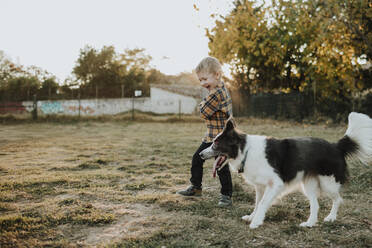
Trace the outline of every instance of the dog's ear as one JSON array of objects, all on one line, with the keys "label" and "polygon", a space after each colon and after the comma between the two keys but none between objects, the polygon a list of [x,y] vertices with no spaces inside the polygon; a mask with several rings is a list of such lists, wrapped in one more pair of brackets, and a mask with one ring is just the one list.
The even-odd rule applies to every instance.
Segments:
[{"label": "dog's ear", "polygon": [[231,116],[227,121],[225,126],[225,130],[228,132],[234,129],[235,127],[235,122]]}]

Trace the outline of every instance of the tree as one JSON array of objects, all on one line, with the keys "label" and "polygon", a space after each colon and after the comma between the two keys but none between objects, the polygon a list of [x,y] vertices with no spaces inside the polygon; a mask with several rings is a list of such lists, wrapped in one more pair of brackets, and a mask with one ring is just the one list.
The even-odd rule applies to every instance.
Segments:
[{"label": "tree", "polygon": [[53,77],[52,77],[45,80],[41,83],[41,87],[38,92],[38,98],[39,100],[44,99],[52,99],[52,97],[56,97],[58,93],[58,91],[60,87],[55,78]]},{"label": "tree", "polygon": [[115,72],[112,71],[117,67],[114,66],[116,58],[115,50],[112,46],[108,47],[105,46],[99,51],[89,46],[84,47],[86,48],[80,50],[80,54],[76,65],[73,69],[73,74],[76,76],[77,80],[81,82],[81,86],[84,90],[84,97],[91,97],[96,96],[98,88],[103,90],[110,85],[117,83],[115,79]]},{"label": "tree", "polygon": [[[372,87],[372,69],[371,65],[372,61],[372,5],[371,1],[365,0],[331,0],[329,1],[312,1],[313,6],[318,6],[319,11],[318,18],[323,24],[323,30],[329,31],[329,41],[334,42],[343,47],[342,53],[342,64],[352,64],[349,69],[351,75],[351,71],[355,74],[354,81],[354,91],[361,90]],[[362,66],[359,61],[363,61],[368,66]]]},{"label": "tree", "polygon": [[11,101],[29,101],[33,99],[33,95],[37,94],[38,91],[40,87],[40,83],[36,77],[27,77],[21,76],[23,77],[10,78],[12,79],[8,80],[5,88],[6,96],[5,95],[6,100]]},{"label": "tree", "polygon": [[324,7],[332,18],[344,25],[347,30],[351,35],[351,41],[356,52],[357,56],[366,55],[366,60],[372,60],[372,2],[368,0],[330,0],[332,1],[323,2]]},{"label": "tree", "polygon": [[126,67],[124,68],[128,71],[133,70],[148,70],[150,69],[150,65],[149,65],[152,59],[152,57],[146,54],[144,49],[134,48],[136,49],[125,49],[124,53],[123,53],[119,55],[120,59],[120,63]]},{"label": "tree", "polygon": [[41,73],[30,73],[35,72],[35,68],[41,69],[37,67],[33,66],[26,69],[21,65],[17,65],[11,61],[11,59],[6,56],[4,52],[0,51],[0,100],[11,101],[18,101],[31,100],[33,99],[33,95],[37,94],[39,89],[41,85],[38,76]]},{"label": "tree", "polygon": [[6,57],[3,51],[0,51],[0,87],[2,86],[7,78],[9,78],[10,74],[10,67],[11,63]]},{"label": "tree", "polygon": [[114,47],[110,46],[108,47],[104,46],[101,50],[98,50],[88,46],[81,50],[77,63],[73,70],[73,74],[76,76],[77,80],[81,82],[82,96],[85,97],[96,97],[98,91],[101,97],[121,97],[122,91],[123,88],[125,96],[133,96],[135,89],[142,90],[145,94],[149,95],[149,87],[145,79],[146,78],[145,71],[149,68],[149,64],[151,57],[145,54],[143,49],[127,49],[121,54],[116,54]]},{"label": "tree", "polygon": [[8,58],[4,52],[0,50],[0,87],[5,86],[6,81],[13,77],[15,77],[23,75],[25,73],[22,66],[17,65],[12,62],[10,58]]},{"label": "tree", "polygon": [[[366,0],[354,1],[331,1],[311,0],[307,1],[295,0],[290,1],[278,0],[273,0],[270,7],[258,6],[252,1],[244,0],[236,0],[232,11],[226,16],[215,22],[215,27],[207,31],[211,54],[232,67],[234,80],[239,88],[246,93],[264,91],[297,91],[316,92],[319,97],[345,100],[351,96],[353,92],[368,88],[366,77],[371,74],[363,74],[358,60],[362,52],[368,53],[371,42],[369,42],[370,18],[371,12],[368,8],[362,9],[366,4]],[[361,30],[357,36],[356,26]]]},{"label": "tree", "polygon": [[123,53],[118,56],[120,56],[119,63],[122,67],[122,70],[120,70],[122,81],[125,88],[125,93],[129,96],[134,96],[134,90],[142,90],[142,96],[150,96],[150,81],[146,77],[146,71],[150,71],[150,64],[152,57],[146,54],[144,49],[134,48],[136,49],[126,49]]},{"label": "tree", "polygon": [[151,69],[146,72],[146,80],[148,84],[170,84],[170,81],[169,76],[167,76],[159,71],[160,70],[155,69]]}]

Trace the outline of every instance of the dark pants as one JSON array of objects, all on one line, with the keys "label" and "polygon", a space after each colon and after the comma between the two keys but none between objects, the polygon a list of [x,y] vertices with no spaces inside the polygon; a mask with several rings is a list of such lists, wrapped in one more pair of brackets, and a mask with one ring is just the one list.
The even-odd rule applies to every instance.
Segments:
[{"label": "dark pants", "polygon": [[[197,150],[193,156],[192,160],[191,175],[190,181],[192,185],[198,188],[202,188],[203,166],[205,160],[202,159],[199,154],[200,152],[210,146],[213,143],[205,143],[203,142]],[[228,165],[225,165],[221,170],[217,171],[221,185],[221,194],[230,196],[231,198],[232,192],[232,181],[230,172],[229,167]]]}]

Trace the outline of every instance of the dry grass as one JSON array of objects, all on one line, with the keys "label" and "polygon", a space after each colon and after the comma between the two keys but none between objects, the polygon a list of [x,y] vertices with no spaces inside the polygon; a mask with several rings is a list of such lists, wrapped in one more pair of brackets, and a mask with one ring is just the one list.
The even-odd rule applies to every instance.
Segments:
[{"label": "dry grass", "polygon": [[[327,247],[368,247],[372,242],[372,218],[371,202],[372,170],[357,164],[350,164],[351,181],[343,189],[344,203],[340,209],[337,222],[331,223],[321,223],[312,229],[298,227],[309,215],[308,203],[301,194],[292,194],[269,210],[264,225],[253,231],[241,220],[241,216],[251,212],[254,204],[254,193],[251,187],[243,183],[239,175],[233,175],[234,187],[233,208],[221,209],[216,207],[219,191],[219,182],[211,177],[211,160],[206,163],[205,168],[203,198],[184,199],[174,193],[188,185],[191,156],[199,144],[204,131],[203,123],[162,121],[158,122],[132,122],[120,119],[116,121],[90,121],[62,124],[54,123],[32,123],[0,126],[0,247],[70,247],[93,246],[124,247]],[[334,142],[344,134],[345,126],[310,125],[255,119],[243,119],[238,121],[238,125],[243,132],[281,137],[292,136],[317,136]],[[321,197],[319,221],[327,215],[330,208],[330,200]]]}]

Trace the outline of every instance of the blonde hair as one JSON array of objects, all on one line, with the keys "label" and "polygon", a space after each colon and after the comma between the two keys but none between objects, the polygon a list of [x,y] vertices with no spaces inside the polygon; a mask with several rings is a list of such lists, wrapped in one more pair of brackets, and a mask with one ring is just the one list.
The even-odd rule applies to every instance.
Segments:
[{"label": "blonde hair", "polygon": [[220,63],[216,58],[212,57],[206,57],[199,63],[195,69],[195,71],[197,74],[201,72],[205,72],[213,74],[217,73],[221,73],[219,74],[222,75],[222,67]]}]

